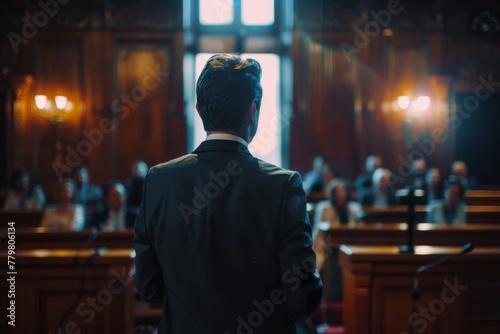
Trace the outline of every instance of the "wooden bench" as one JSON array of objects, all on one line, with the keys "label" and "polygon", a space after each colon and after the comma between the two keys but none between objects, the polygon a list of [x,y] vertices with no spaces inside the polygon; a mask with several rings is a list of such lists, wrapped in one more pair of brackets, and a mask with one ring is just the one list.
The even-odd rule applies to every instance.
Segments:
[{"label": "wooden bench", "polygon": [[[77,249],[84,245],[94,232],[93,230],[84,230],[79,232],[71,231],[65,231],[51,230],[46,228],[38,227],[36,228],[16,228],[16,248],[24,250],[39,249]],[[131,229],[116,231],[101,231],[89,247],[93,248],[105,247],[110,249],[133,248],[133,240],[134,230]],[[6,236],[6,231],[0,232],[0,239],[3,243]]]},{"label": "wooden bench", "polygon": [[466,192],[465,199],[466,203],[470,206],[500,206],[500,190],[471,190]]},{"label": "wooden bench", "polygon": [[26,210],[10,210],[4,211],[0,210],[0,228],[6,228],[8,222],[15,222],[15,227],[38,227],[43,219],[44,211],[42,210],[24,211]]},{"label": "wooden bench", "polygon": [[[437,225],[425,223],[417,224],[415,232],[415,244],[420,245],[443,246],[460,246],[470,242],[477,246],[498,246],[500,239],[500,224],[496,225],[486,224],[472,224],[455,226]],[[327,231],[323,231],[327,236],[330,247],[337,247],[342,244],[359,245],[367,245],[394,246],[406,244],[407,227],[407,223],[393,224],[366,224],[360,223],[355,226],[338,225],[330,227]]]},{"label": "wooden bench", "polygon": [[[364,206],[360,218],[364,223],[399,223],[407,221],[407,206],[376,207]],[[496,224],[500,223],[500,206],[467,206],[466,210],[467,214],[467,220],[469,223],[480,224]],[[427,210],[426,206],[416,206],[416,222],[419,223],[425,222]]]}]

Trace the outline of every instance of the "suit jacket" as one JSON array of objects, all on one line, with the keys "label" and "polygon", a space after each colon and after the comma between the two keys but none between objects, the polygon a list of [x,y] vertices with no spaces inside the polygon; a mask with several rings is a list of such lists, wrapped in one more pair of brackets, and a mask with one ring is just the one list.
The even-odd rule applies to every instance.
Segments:
[{"label": "suit jacket", "polygon": [[141,210],[135,225],[134,245],[136,252],[136,286],[139,296],[148,302],[163,304],[163,313],[158,333],[192,334],[197,333],[235,334],[240,333],[295,333],[294,322],[308,317],[319,305],[322,294],[322,283],[317,273],[315,255],[312,249],[311,231],[306,210],[306,197],[299,174],[272,165],[253,157],[245,146],[235,141],[221,140],[210,140],[202,143],[193,153],[151,168],[146,178]]}]

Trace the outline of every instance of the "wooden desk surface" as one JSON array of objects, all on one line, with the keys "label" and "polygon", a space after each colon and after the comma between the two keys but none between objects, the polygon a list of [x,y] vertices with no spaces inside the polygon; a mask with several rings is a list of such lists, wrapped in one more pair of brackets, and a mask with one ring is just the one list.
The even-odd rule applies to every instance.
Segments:
[{"label": "wooden desk surface", "polygon": [[[478,246],[500,246],[500,225],[488,224],[473,224],[453,226],[441,225],[437,225],[426,223],[421,223],[416,225],[415,236],[415,244],[420,245],[451,246],[459,246],[464,244],[470,242]],[[326,233],[330,246],[335,247],[341,244],[366,245],[381,245],[390,246],[406,244],[407,228],[407,223],[392,223],[388,224],[374,223],[359,223],[354,226],[342,225],[335,225],[331,226],[327,223],[326,225],[331,227],[323,232]]]},{"label": "wooden desk surface", "polygon": [[[463,247],[443,246],[429,246],[425,245],[415,246],[415,253],[401,253],[397,247],[393,246],[362,246],[342,245],[339,247],[342,257],[349,257],[349,261],[354,262],[363,262],[368,261],[376,263],[379,262],[387,263],[392,261],[395,262],[421,261],[425,263],[444,256],[459,253]],[[453,260],[467,261],[490,260],[500,259],[500,247],[476,247],[472,252],[460,256]],[[491,267],[500,270],[500,260],[497,266]]]},{"label": "wooden desk surface", "polygon": [[[21,250],[16,250],[15,259],[16,267],[34,265],[40,265],[41,261],[43,264],[60,266],[69,265],[73,265],[74,258],[78,255],[78,264],[82,263],[94,253],[97,251],[93,248],[91,249],[84,249],[79,252],[74,249],[43,249]],[[117,265],[130,265],[135,257],[135,250],[128,248],[130,249],[101,249],[99,255],[94,257],[92,261],[93,265],[103,263]],[[7,257],[7,251],[1,251],[2,256]]]},{"label": "wooden desk surface", "polygon": [[[56,230],[40,227],[34,228],[16,228],[16,248],[25,250],[30,249],[78,249],[87,241],[94,232],[90,229],[77,232],[64,230]],[[103,247],[112,248],[133,248],[134,229],[127,229],[116,231],[101,231],[92,243],[90,247],[95,248]],[[6,229],[0,232],[0,240],[4,241],[7,237]]]}]

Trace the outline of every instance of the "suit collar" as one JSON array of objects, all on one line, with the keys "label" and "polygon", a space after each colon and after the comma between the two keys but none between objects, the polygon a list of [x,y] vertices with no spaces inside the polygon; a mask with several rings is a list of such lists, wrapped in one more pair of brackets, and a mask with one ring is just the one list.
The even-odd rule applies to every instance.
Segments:
[{"label": "suit collar", "polygon": [[212,140],[207,140],[202,142],[192,153],[198,153],[212,151],[219,151],[234,152],[242,154],[251,155],[251,154],[246,146],[236,141],[230,140],[221,140],[216,139]]}]

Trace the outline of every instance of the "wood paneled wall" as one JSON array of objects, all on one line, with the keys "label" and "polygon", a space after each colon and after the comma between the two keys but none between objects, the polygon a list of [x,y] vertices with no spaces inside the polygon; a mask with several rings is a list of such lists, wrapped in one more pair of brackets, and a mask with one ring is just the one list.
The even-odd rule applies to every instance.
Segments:
[{"label": "wood paneled wall", "polygon": [[[441,129],[448,137],[443,143],[437,143],[433,152],[427,155],[428,165],[439,167],[446,174],[454,157],[454,139],[447,120],[455,112],[453,97],[456,91],[474,92],[480,75],[500,82],[500,37],[496,34],[478,34],[470,31],[476,8],[466,1],[443,1],[436,5],[432,1],[415,3],[401,2],[404,10],[392,17],[385,30],[381,29],[360,46],[357,29],[364,31],[366,24],[374,20],[372,12],[388,9],[388,2],[380,1],[357,2],[296,0],[292,56],[294,71],[293,114],[290,133],[290,168],[303,172],[309,171],[314,156],[324,154],[340,174],[351,179],[363,171],[365,157],[370,154],[381,154],[387,167],[397,172],[402,160],[421,147],[417,144],[431,140],[434,129]],[[186,123],[184,115],[182,1],[149,1],[75,0],[61,7],[49,23],[16,51],[7,37],[0,44],[0,61],[16,96],[9,125],[14,130],[7,135],[8,172],[16,165],[24,165],[32,171],[37,181],[49,186],[58,180],[53,163],[59,163],[59,175],[67,177],[70,163],[78,163],[78,157],[67,158],[69,151],[80,151],[81,163],[89,166],[92,182],[101,184],[111,178],[126,179],[132,162],[142,158],[152,165],[186,153]],[[63,127],[57,130],[34,109],[34,94],[65,94],[75,105]],[[22,35],[24,18],[40,10],[37,1],[7,1],[1,17],[0,29],[5,36],[12,32]],[[406,123],[402,112],[393,109],[392,104],[397,95],[423,92],[431,97],[431,108],[425,117]],[[498,9],[498,2],[483,0],[483,8]],[[150,78],[156,70],[160,76],[158,86]],[[345,45],[355,46],[357,51],[351,54]],[[90,141],[89,136],[95,141],[88,147],[81,143]]]},{"label": "wood paneled wall", "polygon": [[[449,127],[454,115],[454,93],[456,89],[469,91],[473,96],[481,75],[485,78],[491,75],[494,81],[500,81],[500,67],[493,59],[500,56],[500,30],[480,33],[471,31],[471,22],[477,19],[477,8],[464,1],[452,2],[444,1],[439,4],[377,1],[349,5],[340,1],[311,2],[297,1],[298,7],[294,45],[294,82],[295,112],[291,132],[291,166],[303,173],[310,169],[315,155],[323,154],[341,175],[350,179],[363,172],[365,157],[371,154],[381,155],[385,166],[405,178],[400,172],[415,157],[422,156],[428,161],[428,167],[440,167],[444,177],[449,176],[451,163],[455,158],[453,129]],[[399,95],[428,95],[431,100],[430,109],[418,117],[410,118],[393,105]],[[372,14],[389,10],[390,3],[397,3],[401,10],[389,17],[385,27]],[[483,8],[495,13],[499,5],[491,1],[482,1]],[[404,179],[395,185],[402,186]]]}]

